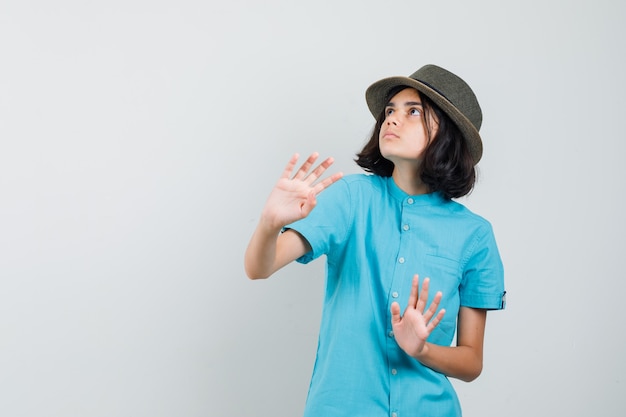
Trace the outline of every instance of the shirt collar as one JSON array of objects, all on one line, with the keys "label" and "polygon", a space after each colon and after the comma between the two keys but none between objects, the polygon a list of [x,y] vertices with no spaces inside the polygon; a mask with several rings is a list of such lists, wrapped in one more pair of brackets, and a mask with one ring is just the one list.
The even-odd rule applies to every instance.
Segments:
[{"label": "shirt collar", "polygon": [[446,201],[440,192],[435,192],[426,194],[414,195],[410,195],[399,188],[391,176],[385,178],[387,185],[387,189],[391,196],[400,201],[410,201],[410,204],[418,206],[435,205],[440,205],[445,203]]}]

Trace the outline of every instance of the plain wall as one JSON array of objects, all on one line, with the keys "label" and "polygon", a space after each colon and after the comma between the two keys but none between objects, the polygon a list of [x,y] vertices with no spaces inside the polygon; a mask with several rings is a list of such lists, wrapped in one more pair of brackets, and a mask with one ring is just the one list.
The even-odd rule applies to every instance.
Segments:
[{"label": "plain wall", "polygon": [[523,2],[479,1],[252,1],[4,1],[0,5],[0,416],[298,416],[302,412],[314,359],[324,283],[324,259],[306,266],[291,264],[268,281],[251,282],[244,275],[242,256],[267,195],[292,153],[332,155],[337,161],[334,171],[360,172],[352,161],[374,124],[363,99],[366,87],[383,76],[408,75],[426,63],[439,64],[462,76],[474,89],[485,113],[482,133],[485,149],[476,190],[461,202],[492,221],[506,269],[508,309],[488,314],[484,373],[472,384],[455,382],[466,416],[621,416],[626,415],[623,307],[625,250],[624,175],[626,92],[626,3],[615,1],[532,0]]}]

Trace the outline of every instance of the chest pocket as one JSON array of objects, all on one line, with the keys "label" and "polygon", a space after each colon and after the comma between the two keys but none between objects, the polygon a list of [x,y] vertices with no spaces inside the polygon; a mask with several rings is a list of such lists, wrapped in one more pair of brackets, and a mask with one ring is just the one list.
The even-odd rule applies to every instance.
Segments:
[{"label": "chest pocket", "polygon": [[439,308],[446,308],[446,314],[441,322],[434,331],[429,340],[438,343],[445,344],[449,344],[453,337],[456,330],[456,322],[460,301],[459,289],[461,282],[462,275],[460,269],[460,263],[456,260],[436,254],[427,254],[424,257],[424,271],[420,276],[430,278],[430,297],[432,298],[437,291],[441,291],[443,295],[442,301]]},{"label": "chest pocket", "polygon": [[432,283],[437,282],[441,287],[441,291],[445,289],[449,290],[453,288],[457,290],[461,282],[462,275],[460,269],[460,264],[458,260],[438,254],[426,253],[425,259],[425,270],[430,278]]}]

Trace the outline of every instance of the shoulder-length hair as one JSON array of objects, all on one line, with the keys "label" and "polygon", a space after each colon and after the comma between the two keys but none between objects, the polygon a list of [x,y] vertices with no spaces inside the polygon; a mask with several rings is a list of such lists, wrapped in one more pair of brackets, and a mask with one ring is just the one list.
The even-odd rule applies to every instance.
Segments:
[{"label": "shoulder-length hair", "polygon": [[[465,141],[459,129],[445,113],[425,95],[420,94],[421,101],[424,109],[423,115],[427,131],[428,140],[420,170],[418,174],[424,184],[428,186],[430,192],[440,192],[447,199],[457,198],[469,194],[474,186],[476,178],[475,166]],[[391,177],[395,164],[382,156],[379,145],[379,134],[386,117],[385,109],[379,114],[369,140],[357,155],[355,162],[366,171],[385,177]],[[431,111],[438,123],[437,133],[433,136],[429,122]],[[391,90],[387,97],[387,102],[400,91],[406,87],[402,86]]]}]

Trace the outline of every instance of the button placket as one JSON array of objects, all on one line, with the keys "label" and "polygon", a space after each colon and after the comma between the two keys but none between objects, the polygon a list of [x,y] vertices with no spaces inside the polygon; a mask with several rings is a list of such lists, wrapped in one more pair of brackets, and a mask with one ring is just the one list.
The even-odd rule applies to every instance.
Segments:
[{"label": "button placket", "polygon": [[[407,197],[404,201],[404,205],[407,210],[403,210],[400,221],[398,226],[401,240],[400,245],[400,252],[396,260],[398,265],[397,272],[402,274],[407,272],[404,267],[400,268],[399,265],[405,265],[408,261],[404,255],[408,255],[408,252],[403,252],[408,248],[406,246],[411,239],[411,232],[412,228],[411,219],[413,218],[411,213],[414,209],[410,207],[416,203],[413,197]],[[401,384],[402,377],[399,375],[398,358],[395,354],[388,364],[388,371],[390,376],[391,392],[391,400],[389,414],[390,417],[399,417],[399,413],[396,407],[397,395],[397,384]],[[392,301],[397,301],[400,297],[398,282],[394,280],[390,289],[390,294]],[[388,338],[388,343],[394,343],[394,350],[397,349],[397,354],[401,354],[401,348],[391,339],[396,339],[393,330],[388,330],[387,334]],[[407,277],[398,275],[398,279],[404,280]]]},{"label": "button placket", "polygon": [[[409,222],[406,221],[404,217],[405,217],[404,213],[402,216],[401,223],[401,230],[405,232],[408,232],[411,228]],[[406,199],[406,204],[410,205],[414,204],[414,200],[411,196]],[[398,259],[398,263],[403,264],[405,263],[406,259],[402,256],[401,255]]]}]

